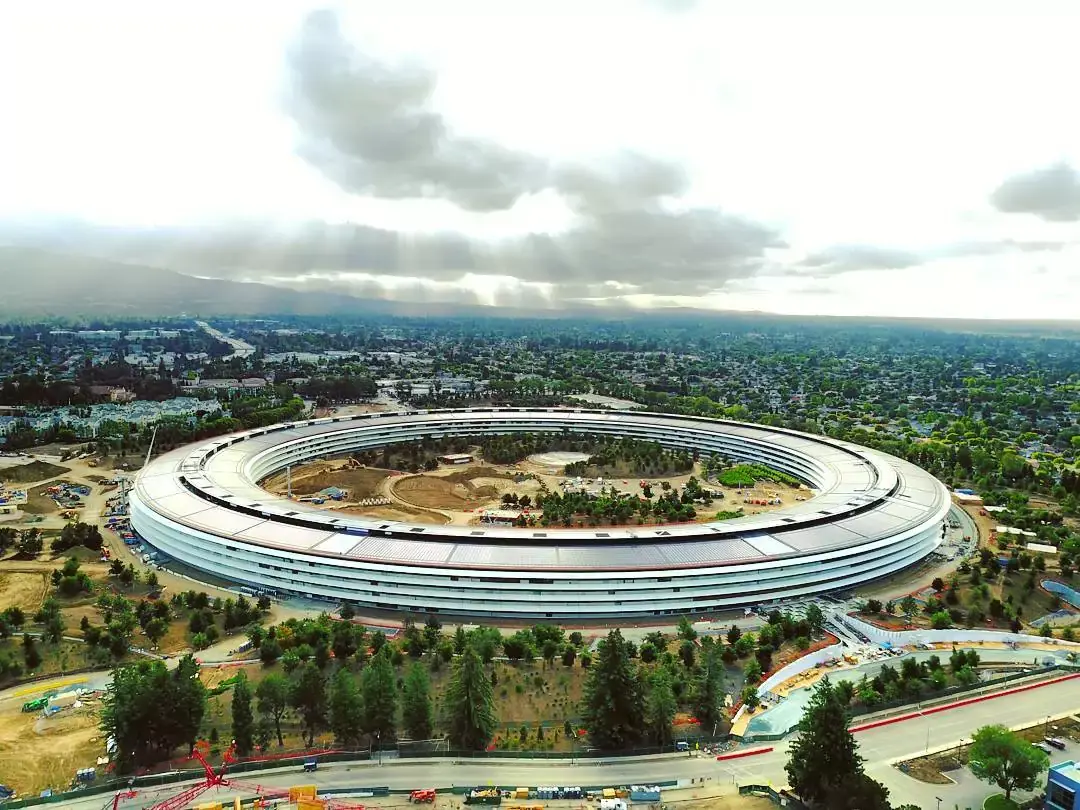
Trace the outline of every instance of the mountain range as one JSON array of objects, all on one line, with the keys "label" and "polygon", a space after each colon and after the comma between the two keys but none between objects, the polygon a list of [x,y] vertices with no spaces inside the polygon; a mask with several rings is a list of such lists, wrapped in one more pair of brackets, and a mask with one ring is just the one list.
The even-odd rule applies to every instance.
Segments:
[{"label": "mountain range", "polygon": [[947,319],[785,316],[771,313],[667,308],[645,310],[631,307],[563,304],[556,308],[519,309],[447,302],[407,302],[350,296],[337,291],[301,291],[260,283],[203,278],[154,267],[128,264],[89,256],[49,251],[34,247],[0,245],[0,318],[22,319],[31,318],[125,317],[306,316],[509,318],[641,321],[711,321],[721,330],[725,323],[815,323],[842,326],[873,325],[982,334],[1026,334],[1075,338],[1080,329],[1079,321],[998,321],[968,318]]}]

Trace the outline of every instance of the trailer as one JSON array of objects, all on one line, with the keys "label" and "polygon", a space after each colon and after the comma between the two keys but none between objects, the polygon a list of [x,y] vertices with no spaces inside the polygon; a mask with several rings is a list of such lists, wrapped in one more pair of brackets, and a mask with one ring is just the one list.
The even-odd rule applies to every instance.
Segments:
[{"label": "trailer", "polygon": [[477,788],[467,792],[464,797],[464,803],[468,805],[501,805],[502,799],[501,793],[498,789],[492,788]]}]

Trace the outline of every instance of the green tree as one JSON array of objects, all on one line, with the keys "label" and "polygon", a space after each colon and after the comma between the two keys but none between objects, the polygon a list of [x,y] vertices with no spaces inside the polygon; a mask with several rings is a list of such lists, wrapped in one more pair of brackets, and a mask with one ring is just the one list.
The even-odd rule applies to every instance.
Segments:
[{"label": "green tree", "polygon": [[206,708],[206,691],[198,676],[198,665],[190,655],[184,657],[171,673],[162,661],[144,661],[116,668],[106,694],[100,722],[103,734],[116,740],[116,762],[119,772],[127,772],[134,766],[154,763],[166,757],[179,745],[193,746]]},{"label": "green tree", "polygon": [[315,736],[327,726],[327,698],[326,681],[317,665],[310,660],[297,670],[296,676],[290,685],[289,702],[298,714],[308,747],[313,745]]},{"label": "green tree", "polygon": [[346,667],[342,667],[337,670],[331,682],[329,702],[330,724],[337,745],[346,750],[355,750],[359,748],[363,722],[363,704],[361,694],[354,677]]},{"label": "green tree", "polygon": [[907,595],[900,601],[900,608],[905,617],[905,620],[910,623],[912,616],[918,611],[918,603],[911,595]]},{"label": "green tree", "polygon": [[397,693],[395,677],[388,652],[384,648],[364,670],[362,678],[363,708],[363,730],[369,734],[378,737],[380,742],[390,742],[395,738],[396,730]]},{"label": "green tree", "polygon": [[688,617],[682,615],[677,622],[677,634],[679,638],[685,641],[693,641],[697,639],[698,634]]},{"label": "green tree", "polygon": [[255,725],[252,707],[252,693],[250,685],[244,672],[240,670],[237,675],[232,691],[232,735],[237,755],[246,756],[252,752],[254,744]]},{"label": "green tree", "polygon": [[971,770],[977,778],[995,785],[1003,790],[1008,800],[1014,789],[1031,790],[1035,788],[1041,773],[1049,767],[1048,755],[1002,725],[990,725],[981,728],[974,734],[968,757]]},{"label": "green tree", "polygon": [[615,628],[599,644],[595,663],[591,666],[585,686],[582,708],[583,718],[593,746],[603,750],[630,749],[640,742],[644,729],[644,702],[639,683],[632,668],[626,644],[619,630]]},{"label": "green tree", "polygon": [[168,633],[168,623],[164,620],[160,618],[154,618],[149,621],[144,629],[145,634],[151,643],[152,647],[156,647],[157,643]]},{"label": "green tree", "polygon": [[648,680],[648,692],[645,709],[645,722],[647,734],[652,743],[659,746],[671,745],[672,739],[672,727],[677,707],[670,675],[666,668],[659,667]]},{"label": "green tree", "polygon": [[494,708],[492,684],[485,674],[480,656],[472,644],[467,644],[463,654],[457,660],[446,694],[445,703],[450,743],[454,748],[462,750],[479,751],[486,748],[494,735],[497,724]]},{"label": "green tree", "polygon": [[[863,774],[863,758],[858,754],[856,742],[848,727],[849,717],[846,705],[826,676],[814,690],[799,724],[800,735],[792,742],[786,770],[790,785],[800,797],[811,804],[829,807],[846,807],[871,808],[881,806],[876,800],[885,801],[883,807],[887,810],[887,792]],[[863,797],[864,804],[848,805],[847,794]]]},{"label": "green tree", "polygon": [[722,654],[721,644],[717,643],[710,646],[705,653],[695,682],[692,697],[692,710],[705,733],[711,733],[722,717],[724,699],[723,684],[724,669],[721,658]]},{"label": "green tree", "polygon": [[418,664],[414,664],[409,670],[404,681],[402,700],[403,725],[410,738],[414,740],[426,740],[432,738],[433,722],[433,714],[430,691],[430,682],[427,672]]},{"label": "green tree", "polygon": [[805,614],[805,618],[812,632],[816,635],[821,633],[824,628],[825,619],[822,609],[815,603],[811,603],[807,608]]},{"label": "green tree", "polygon": [[286,677],[278,673],[270,673],[260,681],[256,689],[257,705],[259,713],[265,718],[272,721],[274,730],[276,734],[279,746],[283,746],[284,742],[281,730],[281,720],[289,707],[290,695],[290,684]]}]

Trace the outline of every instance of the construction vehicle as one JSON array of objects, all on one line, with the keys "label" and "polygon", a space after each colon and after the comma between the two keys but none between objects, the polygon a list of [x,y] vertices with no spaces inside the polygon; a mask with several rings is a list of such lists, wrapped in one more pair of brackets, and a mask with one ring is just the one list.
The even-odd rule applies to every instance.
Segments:
[{"label": "construction vehicle", "polygon": [[421,789],[412,791],[409,796],[410,803],[434,803],[436,796],[436,791],[433,789]]},{"label": "construction vehicle", "polygon": [[48,705],[48,697],[42,697],[24,703],[22,707],[22,711],[27,713],[42,710]]},{"label": "construction vehicle", "polygon": [[495,788],[476,788],[466,793],[464,797],[464,803],[468,805],[501,805],[502,799],[501,792]]}]

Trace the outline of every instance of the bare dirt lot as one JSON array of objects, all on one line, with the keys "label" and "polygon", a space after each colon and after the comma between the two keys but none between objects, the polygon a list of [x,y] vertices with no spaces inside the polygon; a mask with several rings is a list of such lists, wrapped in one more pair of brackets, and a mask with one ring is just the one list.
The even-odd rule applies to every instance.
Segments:
[{"label": "bare dirt lot", "polygon": [[49,587],[48,574],[43,571],[39,573],[19,573],[0,571],[0,608],[19,607],[28,613],[33,613],[39,610]]},{"label": "bare dirt lot", "polygon": [[77,769],[93,763],[98,755],[104,755],[104,743],[100,738],[96,702],[79,709],[69,709],[48,720],[42,719],[37,714],[21,713],[21,704],[14,700],[5,702],[0,710],[0,778],[21,796],[35,795],[45,788],[63,788],[70,783]]},{"label": "bare dirt lot", "polygon": [[58,509],[55,501],[44,492],[54,484],[45,484],[32,489],[27,494],[27,503],[22,507],[23,511],[32,514],[39,514],[43,515],[56,513]]},{"label": "bare dirt lot", "polygon": [[442,474],[437,474],[409,476],[394,480],[391,484],[394,495],[407,503],[423,508],[446,509],[456,511],[472,509],[491,503],[499,498],[501,494],[494,482],[511,480],[510,475],[495,468],[478,466]]},{"label": "bare dirt lot", "polygon": [[10,484],[19,483],[28,483],[56,478],[69,472],[68,468],[37,461],[4,469],[0,475],[0,479]]},{"label": "bare dirt lot", "polygon": [[[354,501],[370,497],[379,493],[381,484],[391,474],[386,470],[363,467],[352,467],[341,461],[320,461],[292,470],[292,491],[294,495],[311,495],[329,487],[337,487],[349,491],[349,500]],[[262,482],[263,487],[276,494],[286,495],[288,486],[286,475],[283,471]]]},{"label": "bare dirt lot", "polygon": [[443,525],[450,522],[450,518],[446,515],[440,513],[408,506],[403,504],[394,504],[386,506],[358,507],[347,506],[336,510],[344,513],[373,518],[379,518],[387,520],[436,525]]}]

